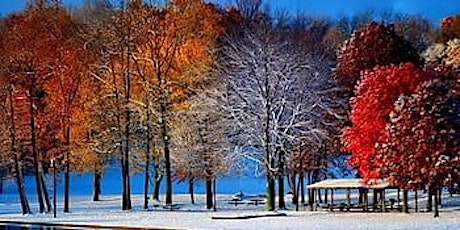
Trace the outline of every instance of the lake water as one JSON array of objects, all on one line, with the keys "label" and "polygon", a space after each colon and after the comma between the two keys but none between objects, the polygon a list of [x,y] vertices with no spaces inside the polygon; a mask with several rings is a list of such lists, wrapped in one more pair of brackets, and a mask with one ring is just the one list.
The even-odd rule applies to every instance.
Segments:
[{"label": "lake water", "polygon": [[[259,194],[265,192],[265,177],[246,176],[231,176],[219,177],[217,180],[217,192],[220,194],[233,194],[241,192],[248,194]],[[70,179],[70,188],[71,196],[89,196],[92,194],[93,176],[92,172],[83,174],[73,174]],[[102,187],[102,195],[112,195],[121,194],[121,187],[122,183],[121,174],[121,170],[112,168],[104,171],[101,183]],[[4,184],[3,192],[0,196],[0,203],[19,202],[17,195],[17,189],[13,180],[7,180]],[[132,194],[143,194],[144,174],[136,174],[131,176],[131,190]],[[36,193],[35,180],[33,175],[25,176],[25,188],[29,199],[34,200]],[[180,183],[173,183],[173,193],[178,194],[184,194],[188,193],[188,185],[186,182]],[[194,188],[196,193],[205,193],[205,181],[196,181]],[[50,195],[52,194],[52,179],[51,175],[47,175],[45,179]],[[59,178],[57,191],[59,197],[63,197],[63,179]],[[160,188],[160,193],[165,193],[165,187],[163,182]]]}]

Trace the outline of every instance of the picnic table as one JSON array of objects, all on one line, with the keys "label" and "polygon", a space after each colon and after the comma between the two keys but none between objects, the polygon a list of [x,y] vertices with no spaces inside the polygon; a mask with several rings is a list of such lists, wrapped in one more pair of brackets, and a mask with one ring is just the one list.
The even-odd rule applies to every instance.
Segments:
[{"label": "picnic table", "polygon": [[236,206],[239,204],[256,205],[263,204],[265,203],[265,199],[264,196],[260,195],[245,195],[241,192],[231,197],[233,198],[228,201],[229,204],[233,204]]},{"label": "picnic table", "polygon": [[239,204],[243,204],[246,202],[243,202],[243,200],[239,198],[235,197],[228,201],[229,204],[234,204],[236,206]]},{"label": "picnic table", "polygon": [[257,197],[253,198],[250,198],[248,203],[246,204],[253,204],[257,206],[259,204],[265,204],[265,200],[261,198]]}]

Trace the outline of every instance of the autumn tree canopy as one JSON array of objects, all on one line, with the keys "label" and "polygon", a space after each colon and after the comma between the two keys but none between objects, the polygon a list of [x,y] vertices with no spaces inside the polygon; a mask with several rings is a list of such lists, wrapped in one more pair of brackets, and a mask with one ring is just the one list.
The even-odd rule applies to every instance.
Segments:
[{"label": "autumn tree canopy", "polygon": [[390,113],[390,119],[386,128],[388,132],[387,139],[379,143],[376,158],[381,164],[375,166],[383,178],[388,178],[393,185],[408,189],[422,189],[427,185],[434,187],[448,186],[459,180],[460,155],[459,148],[460,112],[458,86],[459,77],[455,74],[447,72],[444,76],[439,73],[437,78],[424,82],[412,95],[401,95],[395,104],[394,110]]},{"label": "autumn tree canopy", "polygon": [[401,37],[397,35],[393,26],[380,24],[376,22],[371,22],[356,30],[345,42],[343,46],[338,53],[338,61],[335,73],[335,77],[336,81],[347,89],[352,90],[360,77],[361,71],[370,70],[379,65],[380,66],[410,62],[419,67],[422,63],[416,50],[407,42]]},{"label": "autumn tree canopy", "polygon": [[345,150],[351,153],[351,157],[349,161],[350,165],[358,168],[358,174],[367,180],[379,178],[379,171],[375,170],[377,166],[382,164],[381,160],[375,157],[376,153],[376,144],[382,142],[388,138],[388,133],[385,128],[389,120],[389,115],[393,108],[394,103],[401,94],[409,94],[413,93],[419,84],[428,79],[427,74],[417,68],[414,64],[406,63],[398,66],[392,65],[385,67],[377,67],[372,70],[364,71],[360,83],[355,91],[356,97],[351,98],[351,105],[352,109],[350,117],[353,126],[345,128],[342,138],[345,145]]}]

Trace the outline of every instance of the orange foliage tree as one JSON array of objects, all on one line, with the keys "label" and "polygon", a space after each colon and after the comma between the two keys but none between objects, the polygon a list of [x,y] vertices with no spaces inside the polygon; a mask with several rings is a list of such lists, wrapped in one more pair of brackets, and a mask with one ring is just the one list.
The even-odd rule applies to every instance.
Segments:
[{"label": "orange foliage tree", "polygon": [[170,118],[174,111],[187,108],[187,99],[202,82],[203,74],[208,71],[212,60],[209,51],[214,42],[221,32],[220,17],[216,8],[211,4],[206,4],[199,0],[187,1],[170,1],[166,8],[149,7],[145,6],[146,18],[150,23],[146,24],[145,41],[140,44],[134,57],[139,68],[137,73],[142,80],[144,87],[152,99],[158,106],[154,108],[159,119],[158,125],[160,129],[160,137],[162,142],[165,165],[166,195],[166,204],[172,204],[172,195],[170,147]]}]

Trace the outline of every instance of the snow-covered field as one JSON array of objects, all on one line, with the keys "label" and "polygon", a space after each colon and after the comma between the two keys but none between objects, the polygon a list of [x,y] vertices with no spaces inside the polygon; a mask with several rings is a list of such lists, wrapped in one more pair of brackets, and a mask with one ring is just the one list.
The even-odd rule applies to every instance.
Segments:
[{"label": "snow-covered field", "polygon": [[[4,193],[0,195],[0,221],[12,221],[49,223],[82,224],[110,226],[122,226],[154,228],[193,229],[383,229],[460,229],[460,195],[455,195],[451,197],[446,193],[443,198],[443,206],[440,213],[440,218],[433,218],[433,213],[414,213],[415,202],[411,193],[409,205],[412,209],[410,215],[393,211],[385,213],[342,212],[338,211],[334,212],[324,211],[311,212],[302,205],[299,212],[293,211],[293,206],[288,205],[288,210],[277,211],[277,213],[285,213],[286,216],[252,218],[248,219],[216,220],[211,217],[237,217],[266,214],[265,205],[241,204],[237,206],[228,203],[234,194],[242,191],[246,194],[256,194],[263,193],[263,179],[226,178],[221,180],[221,184],[218,184],[218,190],[227,195],[219,194],[217,198],[217,212],[206,210],[202,185],[197,186],[197,192],[202,194],[195,195],[196,205],[191,205],[189,197],[186,193],[186,184],[176,185],[174,190],[177,194],[173,196],[173,202],[180,205],[180,209],[172,211],[164,210],[162,206],[155,209],[151,205],[150,210],[142,210],[143,199],[141,193],[142,177],[133,177],[133,210],[127,211],[121,211],[121,198],[118,194],[119,180],[116,173],[110,173],[103,178],[103,190],[102,201],[96,202],[91,202],[91,175],[72,176],[71,189],[71,213],[62,214],[62,186],[59,186],[58,209],[58,218],[54,219],[52,213],[44,214],[37,213],[37,203],[34,194],[33,178],[26,178],[27,191],[34,214],[25,216],[20,214],[20,206],[14,186],[10,183],[6,185]],[[419,200],[419,208],[423,210],[426,206],[426,194],[421,194]],[[337,192],[334,197],[335,203],[344,202],[345,194]],[[396,196],[393,190],[386,195],[387,200]],[[352,200],[356,203],[356,194],[352,194]],[[285,199],[289,204],[291,199],[288,194]]]},{"label": "snow-covered field", "polygon": [[[196,195],[196,205],[191,205],[187,195],[174,195],[174,202],[182,205],[180,209],[172,211],[165,210],[161,207],[146,211],[141,209],[142,195],[133,195],[134,210],[128,211],[120,211],[121,200],[119,196],[103,196],[103,201],[97,202],[89,201],[91,197],[79,197],[72,199],[71,212],[66,214],[58,213],[58,218],[54,219],[52,213],[46,214],[35,214],[24,216],[18,213],[19,203],[0,203],[0,220],[31,222],[63,223],[70,224],[91,224],[111,226],[119,226],[191,229],[318,229],[446,229],[460,229],[460,196],[444,197],[444,206],[441,210],[441,218],[432,218],[433,213],[415,213],[405,214],[397,212],[379,213],[370,213],[354,212],[350,213],[321,211],[313,212],[307,211],[303,206],[299,212],[290,210],[277,212],[287,214],[287,216],[275,217],[263,217],[251,219],[233,220],[213,220],[212,216],[225,217],[266,214],[263,204],[258,206],[245,204],[236,206],[227,204],[232,195],[218,195],[218,208],[216,212],[206,210],[204,206],[204,195]],[[422,198],[421,207],[425,204]],[[36,210],[35,202],[32,207]]]}]

